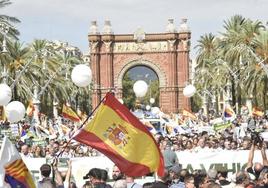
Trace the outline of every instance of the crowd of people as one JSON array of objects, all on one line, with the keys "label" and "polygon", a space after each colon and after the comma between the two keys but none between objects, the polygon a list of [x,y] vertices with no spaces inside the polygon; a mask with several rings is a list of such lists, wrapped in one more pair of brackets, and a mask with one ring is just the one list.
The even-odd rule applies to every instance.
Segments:
[{"label": "crowd of people", "polygon": [[[156,181],[147,182],[142,184],[135,183],[135,177],[129,177],[125,175],[115,166],[113,170],[113,176],[109,178],[106,170],[94,168],[89,171],[85,176],[85,187],[107,188],[111,186],[117,188],[132,188],[145,187],[145,188],[186,187],[268,187],[268,164],[265,152],[267,150],[265,137],[264,140],[260,132],[265,132],[268,126],[266,117],[242,117],[238,116],[229,126],[212,133],[208,131],[200,131],[204,123],[199,120],[192,120],[194,126],[186,126],[187,131],[183,133],[169,134],[163,130],[153,135],[164,157],[166,171],[165,176],[156,178]],[[35,136],[29,136],[22,139],[22,135],[15,140],[16,146],[19,151],[24,157],[33,158],[50,158],[54,160],[52,164],[44,164],[40,169],[43,179],[39,183],[41,187],[51,183],[51,175],[53,172],[53,181],[56,187],[76,187],[75,182],[71,178],[71,159],[68,163],[68,170],[64,172],[60,172],[57,167],[57,161],[55,158],[59,157],[64,158],[85,157],[98,156],[103,155],[96,150],[90,147],[74,141],[68,142],[70,138],[79,127],[70,121],[63,120],[59,121],[65,125],[68,129],[64,131],[59,129],[61,126],[58,120],[48,120],[45,128],[49,131],[48,136],[45,136],[42,143],[35,141]],[[238,172],[231,177],[227,175],[227,169],[222,169],[218,171],[215,169],[211,169],[206,172],[202,170],[195,170],[191,172],[186,169],[182,169],[180,162],[175,153],[181,151],[198,152],[202,150],[208,152],[230,150],[249,150],[249,159],[245,171]],[[262,150],[263,163],[253,164],[254,151],[258,149]],[[27,128],[23,129],[27,134],[37,130],[31,130],[27,123],[23,122],[18,126]],[[7,129],[11,127],[5,122],[1,122],[1,129]],[[206,126],[213,126],[210,122],[206,122]],[[44,131],[39,130],[39,134],[45,135]],[[50,136],[51,132],[53,130],[53,137]],[[105,183],[108,181],[113,181],[113,183]],[[117,178],[114,173],[119,173]],[[162,127],[165,131],[167,127]]]}]

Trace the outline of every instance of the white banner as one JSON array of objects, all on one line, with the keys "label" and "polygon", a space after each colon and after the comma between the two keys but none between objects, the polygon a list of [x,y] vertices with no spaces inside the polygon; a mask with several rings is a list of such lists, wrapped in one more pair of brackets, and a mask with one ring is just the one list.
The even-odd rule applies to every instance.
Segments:
[{"label": "white banner", "polygon": [[[196,169],[202,169],[207,171],[208,169],[213,168],[220,169],[224,168],[233,173],[245,168],[248,158],[249,150],[235,151],[230,151],[226,150],[218,151],[213,151],[203,150],[205,151],[193,152],[189,152],[185,151],[181,152],[177,152],[178,159],[180,164],[182,164],[183,168],[187,168],[191,172]],[[85,176],[91,168],[99,168],[106,169],[108,172],[110,178],[112,173],[113,162],[104,156],[97,157],[72,158],[72,179],[74,179],[79,188],[86,182],[83,180],[83,176]],[[35,176],[37,180],[40,178],[40,173],[38,173],[41,165],[46,163],[47,160],[44,158],[23,158],[27,166],[32,172]],[[260,150],[256,150],[254,157],[254,162],[262,162]],[[61,168],[59,170],[67,169],[67,164],[61,164]]]},{"label": "white banner", "polygon": [[[236,151],[226,150],[215,151],[203,150],[204,151],[195,152],[191,152],[185,151],[181,152],[177,152],[178,160],[179,158],[179,163],[181,163],[183,167],[187,169],[191,172],[196,169],[202,169],[207,171],[207,170],[211,168],[222,169],[228,169],[228,171],[233,173],[242,170],[246,167],[246,164],[248,159],[249,151],[247,150]],[[254,154],[254,162],[262,162],[262,159],[260,150],[256,150]]]}]

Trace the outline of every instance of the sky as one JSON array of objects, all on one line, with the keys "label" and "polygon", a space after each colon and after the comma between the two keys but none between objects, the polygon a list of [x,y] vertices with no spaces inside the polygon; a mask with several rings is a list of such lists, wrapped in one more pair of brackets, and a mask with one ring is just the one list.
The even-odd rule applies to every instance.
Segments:
[{"label": "sky", "polygon": [[99,30],[102,31],[105,20],[110,20],[113,28],[114,34],[121,34],[134,33],[137,28],[142,27],[146,33],[158,33],[165,32],[168,18],[173,18],[176,26],[178,29],[182,18],[187,18],[192,35],[191,44],[191,57],[195,57],[197,51],[193,49],[201,35],[212,33],[218,35],[223,29],[224,20],[228,20],[234,15],[239,14],[245,17],[254,20],[258,20],[264,23],[268,22],[268,16],[267,12],[268,4],[268,0],[11,0],[12,5],[0,9],[2,14],[17,17],[22,22],[16,25],[21,34],[19,38],[21,42],[26,44],[31,42],[35,39],[60,40],[68,43],[79,48],[85,54],[89,54],[87,37],[91,21],[97,21]]}]

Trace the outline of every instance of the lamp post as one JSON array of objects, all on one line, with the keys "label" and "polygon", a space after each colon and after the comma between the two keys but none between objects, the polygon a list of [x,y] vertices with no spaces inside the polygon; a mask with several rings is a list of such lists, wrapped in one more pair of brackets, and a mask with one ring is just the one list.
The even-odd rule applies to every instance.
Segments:
[{"label": "lamp post", "polygon": [[248,109],[249,114],[251,115],[252,113],[252,102],[253,96],[254,95],[250,94],[246,101],[246,105]]},{"label": "lamp post", "polygon": [[[242,65],[244,66],[240,67],[242,66],[238,66],[241,68],[236,70],[233,70],[229,67],[227,62],[221,59],[217,59],[213,62],[218,63],[219,63],[225,67],[226,67],[231,76],[234,78],[234,83],[236,94],[236,99],[235,103],[236,107],[236,113],[238,114],[240,113],[240,109],[239,100],[241,103],[241,99],[238,98],[241,97],[241,93],[239,83],[240,79],[240,75],[241,71],[242,70],[246,67],[242,64],[242,59],[240,55],[239,61],[240,61],[239,65]],[[231,84],[229,79],[227,84],[228,96],[227,95],[229,105],[232,100],[230,98],[232,89]]]},{"label": "lamp post", "polygon": [[[1,54],[4,54],[8,52],[7,50],[6,39],[7,35],[9,31],[9,26],[3,23],[1,23],[0,26],[0,31],[3,36],[2,47],[2,48]],[[3,66],[3,70],[2,75],[3,79],[3,83],[7,83],[7,81],[8,73],[6,69],[6,65],[4,63]]]}]

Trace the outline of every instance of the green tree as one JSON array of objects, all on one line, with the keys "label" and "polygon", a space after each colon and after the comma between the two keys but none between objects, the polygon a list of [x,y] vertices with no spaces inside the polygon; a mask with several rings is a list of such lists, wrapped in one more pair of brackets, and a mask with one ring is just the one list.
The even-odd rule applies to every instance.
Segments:
[{"label": "green tree", "polygon": [[124,76],[122,84],[123,86],[123,96],[124,104],[130,109],[134,109],[136,100],[136,98],[135,94],[133,90],[134,80],[131,79],[128,72]]}]

